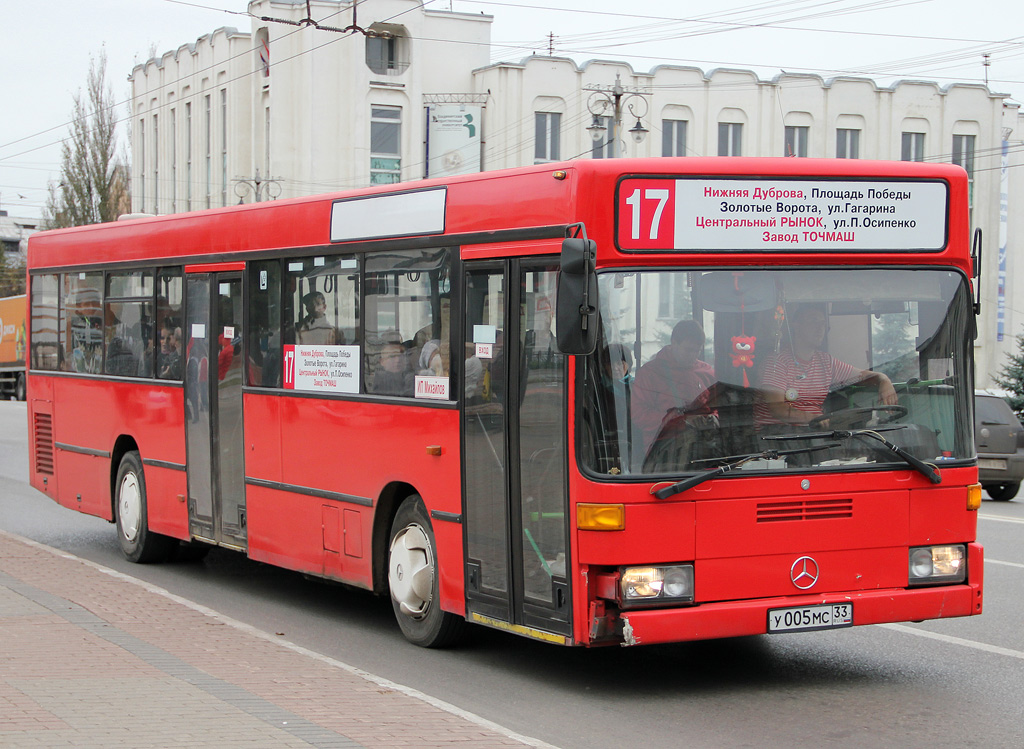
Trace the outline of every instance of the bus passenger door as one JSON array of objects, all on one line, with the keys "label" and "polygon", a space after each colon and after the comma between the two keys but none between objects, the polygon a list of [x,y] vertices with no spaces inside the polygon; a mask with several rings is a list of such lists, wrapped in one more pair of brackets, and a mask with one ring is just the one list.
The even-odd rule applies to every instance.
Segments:
[{"label": "bus passenger door", "polygon": [[242,325],[242,279],[239,273],[198,273],[188,275],[186,291],[186,379],[185,383],[189,530],[193,536],[236,549],[246,549],[244,469],[244,447],[242,425],[242,391],[244,368]]},{"label": "bus passenger door", "polygon": [[566,402],[565,357],[556,351],[552,331],[556,261],[513,260],[504,262],[467,264],[464,321],[466,357],[464,384],[464,457],[467,609],[470,619],[508,623],[547,633],[570,634],[566,476]]}]

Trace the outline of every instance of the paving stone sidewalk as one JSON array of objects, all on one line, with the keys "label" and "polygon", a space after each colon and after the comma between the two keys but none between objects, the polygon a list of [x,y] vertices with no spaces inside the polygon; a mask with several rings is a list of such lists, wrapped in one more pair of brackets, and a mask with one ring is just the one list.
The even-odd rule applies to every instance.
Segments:
[{"label": "paving stone sidewalk", "polygon": [[0,747],[337,747],[348,749],[387,747],[499,747],[546,746],[403,687],[287,643],[156,588],[72,556],[0,531]]}]

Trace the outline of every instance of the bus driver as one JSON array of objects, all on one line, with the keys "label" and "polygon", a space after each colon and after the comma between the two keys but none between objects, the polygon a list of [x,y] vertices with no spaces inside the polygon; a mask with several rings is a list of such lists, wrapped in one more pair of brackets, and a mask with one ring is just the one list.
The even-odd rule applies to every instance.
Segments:
[{"label": "bus driver", "polygon": [[[883,373],[858,369],[833,357],[820,349],[827,330],[827,316],[824,308],[817,305],[802,305],[792,312],[789,322],[791,345],[765,361],[761,377],[762,400],[755,406],[755,418],[759,427],[770,425],[805,425],[823,415],[824,400],[831,391],[843,386],[856,383],[869,383],[877,386],[879,402],[885,405],[897,405],[897,395],[889,378]],[[823,421],[820,427],[827,428],[829,422]]]}]

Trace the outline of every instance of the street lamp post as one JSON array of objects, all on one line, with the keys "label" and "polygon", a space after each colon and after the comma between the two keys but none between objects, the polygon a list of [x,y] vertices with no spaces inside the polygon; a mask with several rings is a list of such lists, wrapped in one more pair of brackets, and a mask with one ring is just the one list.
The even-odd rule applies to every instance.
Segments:
[{"label": "street lamp post", "polygon": [[254,196],[256,202],[260,202],[267,198],[272,200],[277,198],[281,192],[280,180],[275,178],[262,179],[258,167],[255,172],[255,177],[251,179],[241,178],[234,178],[234,192],[239,198],[239,205],[243,203],[246,195],[251,191]]},{"label": "street lamp post", "polygon": [[622,118],[624,106],[632,117],[636,117],[636,124],[628,130],[635,143],[640,144],[648,133],[641,120],[647,113],[649,107],[647,95],[637,90],[631,92],[622,86],[620,76],[617,72],[614,85],[610,88],[603,88],[596,86],[586,86],[584,90],[591,91],[587,104],[588,110],[592,116],[592,123],[587,129],[596,143],[606,137],[607,129],[601,119],[610,109],[612,114],[612,132],[609,140],[613,158],[620,156],[620,135],[623,127]]}]

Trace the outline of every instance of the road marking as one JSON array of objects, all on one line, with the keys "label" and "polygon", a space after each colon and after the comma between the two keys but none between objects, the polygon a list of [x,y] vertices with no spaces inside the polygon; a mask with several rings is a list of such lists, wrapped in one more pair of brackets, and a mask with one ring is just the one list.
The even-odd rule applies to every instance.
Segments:
[{"label": "road marking", "polygon": [[984,562],[986,564],[992,564],[1001,565],[1019,568],[1024,568],[1024,564],[1004,561],[997,560],[985,557]]},{"label": "road marking", "polygon": [[991,520],[1020,524],[1024,524],[1024,519],[1010,517],[1006,516],[994,515],[979,514],[979,519]]},{"label": "road marking", "polygon": [[909,626],[900,624],[889,623],[876,625],[885,628],[947,643],[966,647],[990,653],[1024,660],[1024,652],[957,637],[936,633],[930,631],[917,629]]}]

